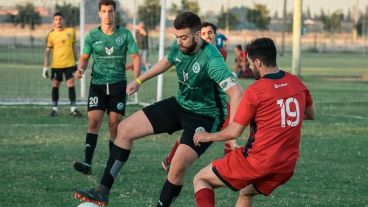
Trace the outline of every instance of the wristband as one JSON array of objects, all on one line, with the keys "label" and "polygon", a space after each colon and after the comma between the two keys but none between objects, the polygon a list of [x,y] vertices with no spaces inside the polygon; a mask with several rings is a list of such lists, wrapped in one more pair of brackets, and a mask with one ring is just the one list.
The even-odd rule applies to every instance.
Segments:
[{"label": "wristband", "polygon": [[135,79],[135,80],[138,85],[141,85],[142,83],[142,81],[138,78]]}]

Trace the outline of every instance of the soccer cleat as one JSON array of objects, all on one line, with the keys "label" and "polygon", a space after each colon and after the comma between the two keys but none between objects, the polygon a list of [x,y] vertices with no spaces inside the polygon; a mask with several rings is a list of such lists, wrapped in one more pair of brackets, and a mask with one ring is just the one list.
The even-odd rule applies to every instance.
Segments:
[{"label": "soccer cleat", "polygon": [[170,167],[171,162],[168,161],[167,158],[161,162],[161,165],[162,167],[165,172],[168,172]]},{"label": "soccer cleat", "polygon": [[96,187],[98,188],[94,188],[87,190],[82,190],[74,192],[74,198],[78,199],[81,201],[94,203],[99,206],[104,206],[108,205],[109,200],[108,198],[109,190],[105,187],[106,188],[104,191],[103,187]]},{"label": "soccer cleat", "polygon": [[50,114],[50,116],[54,117],[57,116],[58,116],[58,112],[56,110],[52,110]]},{"label": "soccer cleat", "polygon": [[81,117],[82,115],[76,108],[74,111],[69,114],[72,116],[77,117]]},{"label": "soccer cleat", "polygon": [[73,166],[75,170],[84,174],[92,174],[91,165],[84,162],[80,162],[76,161],[78,162],[74,162]]}]

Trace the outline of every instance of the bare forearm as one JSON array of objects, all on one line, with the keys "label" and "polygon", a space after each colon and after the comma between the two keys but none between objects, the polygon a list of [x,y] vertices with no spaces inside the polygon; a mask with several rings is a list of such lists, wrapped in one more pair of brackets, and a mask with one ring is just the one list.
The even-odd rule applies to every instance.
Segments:
[{"label": "bare forearm", "polygon": [[44,58],[44,67],[48,67],[49,65],[50,50],[51,49],[47,48],[45,49]]},{"label": "bare forearm", "polygon": [[134,77],[136,77],[136,78],[140,76],[141,72],[141,61],[139,55],[135,55],[137,56],[134,56],[133,61],[133,67],[134,73]]},{"label": "bare forearm", "polygon": [[139,76],[139,79],[143,82],[148,80],[160,74],[161,74],[166,71],[171,67],[171,64],[165,58],[161,60],[151,68],[151,69]]}]

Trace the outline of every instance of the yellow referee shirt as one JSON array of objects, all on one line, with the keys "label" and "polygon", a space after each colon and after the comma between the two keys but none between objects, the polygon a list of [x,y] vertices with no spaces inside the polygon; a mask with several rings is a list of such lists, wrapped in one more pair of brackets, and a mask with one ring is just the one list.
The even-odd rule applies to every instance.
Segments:
[{"label": "yellow referee shirt", "polygon": [[72,28],[64,28],[63,30],[59,31],[58,31],[54,29],[49,32],[46,39],[47,47],[52,49],[51,50],[52,58],[52,62],[51,67],[56,69],[61,68],[65,68],[75,66],[75,59],[73,51],[73,46],[76,42],[75,37],[75,30]]}]

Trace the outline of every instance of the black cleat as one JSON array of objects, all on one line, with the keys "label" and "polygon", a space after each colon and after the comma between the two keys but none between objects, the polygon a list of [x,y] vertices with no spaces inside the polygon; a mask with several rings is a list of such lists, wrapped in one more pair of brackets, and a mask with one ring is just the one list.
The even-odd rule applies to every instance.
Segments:
[{"label": "black cleat", "polygon": [[92,173],[91,166],[91,165],[84,162],[74,162],[73,166],[75,170],[84,174],[90,174]]},{"label": "black cleat", "polygon": [[52,110],[50,114],[50,116],[54,117],[57,116],[58,116],[58,112],[56,110]]},{"label": "black cleat", "polygon": [[109,199],[108,200],[109,191],[106,187],[102,186],[99,186],[99,187],[86,190],[75,191],[74,194],[74,198],[78,199],[81,201],[94,203],[99,206],[104,206],[108,205]]},{"label": "black cleat", "polygon": [[76,108],[74,111],[69,114],[72,116],[77,117],[81,117],[82,115]]}]

